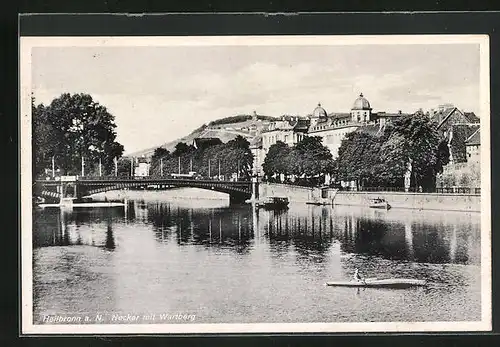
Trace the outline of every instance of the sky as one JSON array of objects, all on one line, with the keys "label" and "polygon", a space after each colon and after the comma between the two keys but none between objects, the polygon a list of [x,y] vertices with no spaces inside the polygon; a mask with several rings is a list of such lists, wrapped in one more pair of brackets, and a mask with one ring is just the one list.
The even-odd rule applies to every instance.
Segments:
[{"label": "sky", "polygon": [[269,116],[310,114],[319,102],[329,112],[349,112],[355,99],[362,92],[369,101],[374,111],[398,112],[413,112],[421,108],[425,111],[444,103],[451,103],[465,111],[479,112],[479,44],[346,45],[246,46],[221,46],[65,47],[36,47],[32,49],[32,89],[36,102],[47,104],[63,93],[88,93],[115,117],[117,140],[125,146],[125,154],[167,143],[186,135],[203,124],[219,118],[255,112]]}]

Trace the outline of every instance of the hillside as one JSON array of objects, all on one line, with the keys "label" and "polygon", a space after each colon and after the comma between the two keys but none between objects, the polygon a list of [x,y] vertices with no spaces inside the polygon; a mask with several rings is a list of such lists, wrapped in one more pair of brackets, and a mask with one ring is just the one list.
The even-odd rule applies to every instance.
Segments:
[{"label": "hillside", "polygon": [[179,142],[192,143],[195,138],[212,137],[220,138],[223,143],[231,140],[240,135],[250,140],[264,129],[270,121],[275,120],[275,118],[261,115],[257,115],[257,120],[254,119],[252,115],[238,115],[236,116],[226,117],[211,122],[207,125],[203,125],[186,136],[173,141],[162,144],[136,152],[126,154],[126,157],[138,157],[143,156],[147,157],[151,156],[156,148],[161,147],[166,149],[171,152],[175,149],[175,147]]}]

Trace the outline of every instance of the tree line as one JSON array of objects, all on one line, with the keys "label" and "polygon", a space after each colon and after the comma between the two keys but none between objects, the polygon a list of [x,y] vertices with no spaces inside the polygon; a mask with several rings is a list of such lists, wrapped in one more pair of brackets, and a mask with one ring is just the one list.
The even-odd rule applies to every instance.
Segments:
[{"label": "tree line", "polygon": [[263,165],[266,180],[275,180],[292,181],[309,185],[317,185],[324,183],[324,176],[328,174],[331,178],[331,184],[338,185],[342,182],[354,182],[358,189],[362,187],[404,187],[406,178],[412,188],[427,191],[435,188],[437,174],[442,172],[444,166],[449,162],[449,152],[446,140],[441,137],[436,129],[437,125],[422,113],[404,116],[386,124],[380,133],[374,134],[360,130],[349,133],[341,143],[337,158],[333,159],[329,150],[322,143],[320,137],[305,137],[302,141],[291,147],[282,142],[278,142],[270,147]]},{"label": "tree line", "polygon": [[449,161],[449,150],[446,140],[440,136],[437,130],[437,124],[422,113],[418,112],[416,114],[404,116],[386,124],[381,134],[373,135],[361,131],[348,134],[342,142],[335,165],[334,175],[339,179],[346,181],[354,181],[357,187],[364,186],[405,187],[405,176],[408,180],[409,187],[415,190],[420,189],[424,191],[429,191],[435,188],[437,174],[442,172],[444,167]]},{"label": "tree line", "polygon": [[237,174],[238,178],[247,180],[251,178],[253,163],[253,155],[250,149],[250,143],[243,137],[239,135],[236,138],[225,143],[218,144],[197,148],[192,145],[181,142],[176,145],[173,153],[161,147],[155,150],[151,160],[150,174],[156,176],[160,176],[163,170],[163,175],[179,172],[185,174],[193,171],[205,178],[217,176],[220,173],[225,179],[229,179],[233,174]]},{"label": "tree line", "polygon": [[74,94],[64,93],[47,105],[41,103],[37,105],[32,97],[32,160],[34,177],[39,176],[52,167],[52,161],[60,175],[80,175],[82,158],[84,158],[86,174],[95,174],[99,171],[98,164],[100,159],[102,175],[114,173],[114,160],[122,156],[124,148],[116,139],[114,116],[103,106],[93,100],[89,94]]}]

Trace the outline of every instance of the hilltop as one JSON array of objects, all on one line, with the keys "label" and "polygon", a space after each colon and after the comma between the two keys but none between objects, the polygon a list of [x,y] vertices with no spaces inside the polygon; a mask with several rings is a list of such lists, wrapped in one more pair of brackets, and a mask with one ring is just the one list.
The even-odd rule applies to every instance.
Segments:
[{"label": "hilltop", "polygon": [[267,125],[271,121],[275,120],[276,118],[268,116],[253,114],[255,115],[239,115],[227,117],[212,121],[194,130],[188,135],[173,141],[162,144],[136,152],[127,154],[126,157],[136,157],[143,156],[147,157],[151,156],[156,148],[161,147],[166,149],[171,152],[173,151],[178,142],[182,142],[190,144],[196,138],[216,137],[221,139],[222,142],[226,142],[231,140],[240,135],[250,140],[260,133]]}]

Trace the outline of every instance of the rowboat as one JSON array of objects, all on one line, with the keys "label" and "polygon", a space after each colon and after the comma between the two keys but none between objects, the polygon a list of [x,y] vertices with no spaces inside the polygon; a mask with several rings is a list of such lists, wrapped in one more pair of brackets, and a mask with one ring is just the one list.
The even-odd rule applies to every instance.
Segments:
[{"label": "rowboat", "polygon": [[364,281],[336,281],[326,282],[326,286],[349,287],[354,287],[377,288],[395,288],[400,289],[418,286],[424,286],[428,283],[424,280],[397,278],[392,278],[388,279],[367,279]]},{"label": "rowboat", "polygon": [[391,206],[385,199],[381,198],[370,199],[369,206],[370,208],[387,209],[387,210],[391,208]]}]

